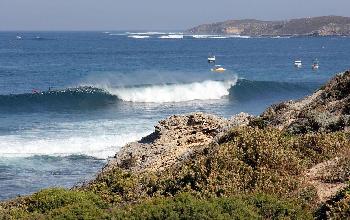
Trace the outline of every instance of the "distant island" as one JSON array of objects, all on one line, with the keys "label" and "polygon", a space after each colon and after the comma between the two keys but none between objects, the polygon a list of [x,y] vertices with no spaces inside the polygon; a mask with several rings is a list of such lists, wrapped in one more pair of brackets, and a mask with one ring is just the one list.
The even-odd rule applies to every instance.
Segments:
[{"label": "distant island", "polygon": [[283,21],[262,21],[253,19],[235,20],[231,20],[209,24],[203,24],[185,31],[186,33],[195,34],[213,34],[234,35],[257,36],[350,36],[350,17],[332,16],[323,16],[321,17],[313,17],[287,20]]}]

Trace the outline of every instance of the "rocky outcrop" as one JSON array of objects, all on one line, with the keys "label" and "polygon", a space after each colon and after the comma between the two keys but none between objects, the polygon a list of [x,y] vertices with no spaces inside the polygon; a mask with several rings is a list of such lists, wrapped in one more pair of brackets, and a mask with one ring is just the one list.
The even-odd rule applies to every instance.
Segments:
[{"label": "rocky outcrop", "polygon": [[270,125],[277,127],[280,129],[285,129],[293,133],[301,133],[322,131],[327,132],[342,130],[349,130],[350,122],[350,71],[346,71],[346,72],[339,74],[335,77],[322,88],[310,96],[298,101],[290,101],[271,106],[261,115],[259,119]]},{"label": "rocky outcrop", "polygon": [[284,102],[270,107],[258,117],[254,117],[245,113],[241,113],[232,117],[231,119],[226,119],[213,115],[202,113],[194,113],[186,115],[174,115],[165,120],[160,121],[155,127],[155,131],[137,142],[130,143],[123,147],[109,162],[105,169],[106,170],[116,167],[136,172],[149,171],[160,172],[168,167],[180,164],[194,152],[210,144],[215,144],[225,132],[231,127],[248,125],[261,127],[270,126],[296,134],[311,132],[329,132],[341,130],[349,130],[350,126],[350,72],[348,71],[336,76],[322,88],[311,95],[301,100]]},{"label": "rocky outcrop", "polygon": [[310,36],[350,36],[350,17],[332,16],[324,16],[322,17],[306,18],[287,20],[289,21],[261,21],[252,19],[238,20],[232,20],[210,24],[200,25],[189,30],[186,32],[193,34],[218,34],[258,36],[301,36],[305,35]]},{"label": "rocky outcrop", "polygon": [[161,171],[170,166],[177,164],[187,158],[194,151],[202,146],[205,146],[209,144],[224,131],[233,126],[240,126],[247,125],[252,116],[245,113],[242,113],[234,116],[229,120],[209,114],[199,113],[194,113],[187,115],[175,115],[165,120],[160,121],[155,127],[155,131],[150,135],[145,137],[139,141],[128,144],[122,148],[108,164],[105,169],[106,170],[117,167],[138,172],[143,171]]}]

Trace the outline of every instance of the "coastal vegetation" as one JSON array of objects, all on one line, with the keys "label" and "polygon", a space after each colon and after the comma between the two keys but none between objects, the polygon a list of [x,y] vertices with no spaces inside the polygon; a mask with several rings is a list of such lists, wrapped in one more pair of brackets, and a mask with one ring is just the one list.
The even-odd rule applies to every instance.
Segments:
[{"label": "coastal vegetation", "polygon": [[[2,205],[2,218],[74,218],[86,219],[93,218],[109,218],[162,219],[166,218],[185,219],[189,218],[200,219],[209,219],[216,218],[229,219],[236,218],[240,219],[265,218],[274,219],[278,218],[303,219],[307,218],[311,219],[313,214],[325,215],[325,209],[338,211],[332,215],[344,215],[345,210],[339,211],[339,207],[346,207],[349,190],[339,195],[334,202],[329,202],[318,211],[319,206],[317,192],[313,185],[305,177],[305,172],[316,164],[334,157],[342,157],[345,152],[349,153],[350,135],[344,132],[313,134],[295,136],[275,129],[265,128],[242,127],[232,129],[219,139],[217,143],[197,150],[186,162],[178,166],[160,173],[142,173],[136,174],[120,169],[113,169],[98,176],[94,181],[71,190],[59,189],[50,189],[41,191],[31,196],[18,198]],[[342,181],[349,171],[349,165],[344,159],[344,167],[334,172],[335,176],[321,175],[324,181]]]},{"label": "coastal vegetation", "polygon": [[[117,154],[114,162],[101,171],[95,179],[71,189],[46,189],[29,196],[23,196],[0,204],[0,219],[315,219],[342,219],[350,217],[350,187],[348,183],[350,172],[350,134],[347,128],[348,122],[342,124],[325,121],[333,117],[346,118],[347,114],[350,83],[350,71],[337,76],[323,88],[310,97],[294,102],[288,102],[268,108],[260,117],[241,115],[225,122],[214,117],[196,114],[180,117],[172,117],[156,126],[156,131],[135,145],[144,151],[133,153]],[[172,148],[188,146],[187,150],[182,153],[164,150],[165,154],[149,150],[158,146]],[[154,162],[154,158],[158,158],[158,162],[167,158],[173,152],[172,164]],[[310,124],[299,122],[312,119],[318,123],[317,127],[304,128]],[[176,140],[169,146],[164,144],[168,137]],[[148,157],[153,162],[145,166]],[[132,144],[124,147],[132,149]],[[297,122],[299,130],[295,129]],[[221,125],[214,126],[215,122]]]}]

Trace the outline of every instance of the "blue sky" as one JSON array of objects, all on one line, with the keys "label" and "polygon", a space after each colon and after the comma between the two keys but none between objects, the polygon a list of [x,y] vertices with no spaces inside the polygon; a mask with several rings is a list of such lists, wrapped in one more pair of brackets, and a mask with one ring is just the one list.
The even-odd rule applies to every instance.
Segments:
[{"label": "blue sky", "polygon": [[267,20],[276,20],[303,17],[325,15],[336,15],[349,16],[350,0],[175,0],[90,0],[0,0],[0,30],[183,30],[199,24],[226,20],[231,19],[253,18]]}]

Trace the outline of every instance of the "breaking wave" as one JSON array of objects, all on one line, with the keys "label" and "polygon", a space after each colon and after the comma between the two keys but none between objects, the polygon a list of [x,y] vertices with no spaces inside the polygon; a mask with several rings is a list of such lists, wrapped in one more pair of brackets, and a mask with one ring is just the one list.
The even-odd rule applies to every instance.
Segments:
[{"label": "breaking wave", "polygon": [[119,98],[124,101],[133,102],[151,102],[155,103],[176,102],[182,102],[196,100],[209,100],[220,99],[224,97],[229,95],[229,89],[236,84],[236,79],[225,81],[214,81],[210,80],[201,82],[197,82],[185,84],[176,84],[156,85],[144,86],[140,87],[118,88],[109,88],[108,90],[111,94],[115,95]]},{"label": "breaking wave", "polygon": [[115,105],[121,102],[146,103],[171,103],[192,101],[199,100],[216,100],[228,97],[237,101],[241,101],[258,99],[264,97],[273,97],[279,94],[307,94],[313,91],[318,85],[311,84],[289,83],[284,82],[252,81],[234,78],[223,80],[207,80],[199,82],[164,84],[143,85],[127,86],[123,87],[99,86],[95,87],[91,86],[85,86],[74,88],[34,93],[30,93],[9,95],[0,95],[0,111],[5,111],[9,112],[17,110],[26,111],[45,109],[49,110],[102,108],[108,106]]}]

